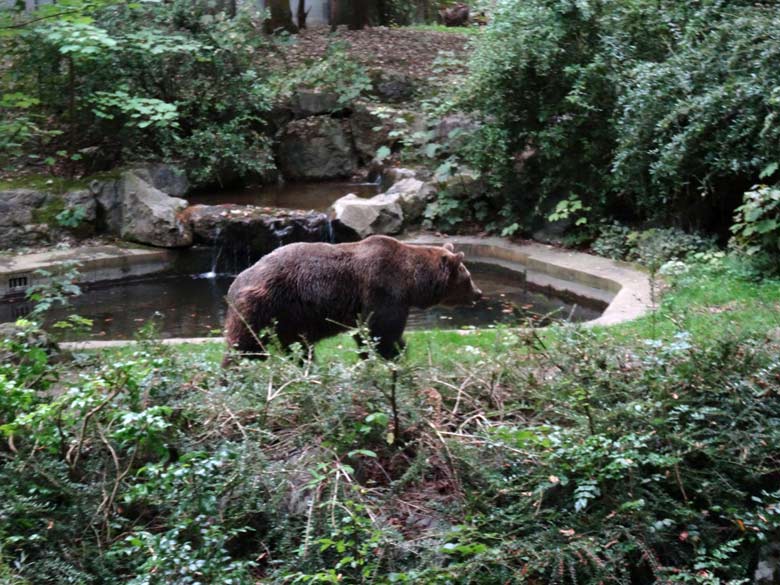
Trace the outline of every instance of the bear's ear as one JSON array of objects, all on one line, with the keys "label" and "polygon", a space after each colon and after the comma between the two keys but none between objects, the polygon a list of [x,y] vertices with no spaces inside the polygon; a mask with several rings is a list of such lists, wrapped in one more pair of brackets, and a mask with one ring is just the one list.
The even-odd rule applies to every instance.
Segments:
[{"label": "bear's ear", "polygon": [[458,262],[462,262],[463,261],[465,256],[463,252],[458,252],[456,255],[457,260]]},{"label": "bear's ear", "polygon": [[450,242],[448,242],[443,245],[443,248],[449,251],[453,252],[454,250],[454,245]]}]

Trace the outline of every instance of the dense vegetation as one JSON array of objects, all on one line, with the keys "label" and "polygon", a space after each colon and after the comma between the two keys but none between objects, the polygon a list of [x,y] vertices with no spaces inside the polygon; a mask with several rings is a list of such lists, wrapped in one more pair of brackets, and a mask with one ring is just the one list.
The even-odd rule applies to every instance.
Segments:
[{"label": "dense vegetation", "polygon": [[284,63],[285,38],[275,39],[262,34],[262,14],[244,10],[232,17],[210,3],[179,0],[167,3],[74,2],[74,9],[44,7],[32,15],[0,11],[0,24],[9,23],[0,39],[5,61],[1,84],[0,161],[10,171],[46,170],[54,174],[86,174],[143,159],[176,161],[184,165],[194,185],[267,180],[275,176],[272,150],[275,127],[272,108],[293,87],[339,81],[341,91],[349,91],[366,77],[363,71],[345,62],[337,46],[313,70],[303,66],[288,71]]},{"label": "dense vegetation", "polygon": [[[1,576],[7,583],[174,583],[341,582],[345,583],[654,582],[739,583],[751,575],[763,545],[780,527],[780,458],[780,365],[774,305],[758,316],[748,297],[778,298],[777,284],[749,285],[726,260],[714,258],[682,275],[660,314],[614,334],[568,329],[538,335],[499,329],[469,336],[416,334],[407,358],[397,363],[358,359],[343,339],[330,344],[318,362],[278,357],[222,373],[218,366],[220,347],[176,351],[149,341],[120,353],[86,354],[64,363],[51,359],[29,329],[6,343],[0,368],[2,433],[0,477],[4,495],[0,504]],[[714,301],[728,288],[729,305],[714,308],[701,303],[701,295]]]},{"label": "dense vegetation", "polygon": [[555,211],[586,224],[580,231],[592,237],[603,219],[630,222],[653,222],[688,229],[702,229],[726,236],[744,192],[760,180],[777,180],[780,131],[777,106],[778,70],[770,64],[778,60],[780,19],[774,3],[713,0],[682,2],[648,0],[612,1],[510,0],[499,2],[473,56],[469,81],[458,106],[471,108],[483,123],[466,150],[465,159],[480,169],[487,181],[488,208],[466,201],[479,218],[503,214],[505,226],[532,228]]},{"label": "dense vegetation", "polygon": [[[359,359],[345,336],[318,345],[316,361],[306,351],[222,370],[220,344],[176,349],[156,343],[153,327],[139,334],[139,345],[121,350],[64,354],[52,349],[39,327],[47,308],[77,290],[65,281],[30,291],[39,309],[0,338],[0,583],[475,583],[746,583],[780,532],[780,284],[769,277],[780,269],[780,203],[777,112],[780,16],[768,2],[713,0],[500,0],[484,31],[473,35],[476,47],[465,83],[434,83],[423,107],[434,117],[427,128],[397,130],[404,152],[382,149],[379,158],[434,162],[445,187],[426,215],[437,225],[459,229],[461,221],[507,235],[526,234],[548,219],[571,222],[569,235],[605,256],[644,263],[663,299],[657,313],[610,330],[569,327],[534,332],[511,328],[413,334],[401,360]],[[366,94],[368,74],[333,44],[322,63],[286,66],[286,36],[268,37],[258,17],[205,2],[127,3],[63,0],[33,14],[0,11],[0,161],[7,172],[33,169],[78,176],[144,157],[182,161],[196,185],[268,178],[273,172],[274,103],[300,85],[333,88],[345,102]],[[478,121],[437,144],[437,116],[455,106]],[[716,251],[714,235],[732,239],[732,254]],[[415,3],[389,0],[384,6],[401,14]],[[76,316],[60,326],[83,325]]]}]

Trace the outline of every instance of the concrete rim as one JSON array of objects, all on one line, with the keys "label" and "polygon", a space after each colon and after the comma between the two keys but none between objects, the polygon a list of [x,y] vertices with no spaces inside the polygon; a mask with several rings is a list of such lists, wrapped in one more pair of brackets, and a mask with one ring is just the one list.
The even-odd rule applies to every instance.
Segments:
[{"label": "concrete rim", "polygon": [[[409,244],[439,245],[450,242],[465,253],[467,258],[473,261],[494,263],[519,271],[527,270],[528,281],[561,292],[592,298],[609,303],[603,314],[597,319],[579,325],[588,327],[612,325],[629,321],[647,314],[653,306],[650,276],[628,264],[592,255],[536,243],[516,244],[502,238],[492,237],[442,236],[420,235],[403,240]],[[138,344],[132,340],[92,340],[77,342],[64,342],[59,345],[65,350],[87,350],[128,346]],[[172,338],[159,340],[164,345],[223,343],[223,337],[207,338]]]}]

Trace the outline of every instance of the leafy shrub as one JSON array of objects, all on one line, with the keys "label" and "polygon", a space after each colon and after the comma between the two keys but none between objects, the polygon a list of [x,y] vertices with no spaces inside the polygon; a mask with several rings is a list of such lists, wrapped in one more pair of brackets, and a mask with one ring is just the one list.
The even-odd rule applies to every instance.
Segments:
[{"label": "leafy shrub", "polygon": [[[259,31],[259,23],[244,13],[231,19],[201,3],[174,2],[165,4],[134,4],[96,3],[97,9],[81,6],[87,15],[71,21],[65,17],[37,22],[32,14],[30,25],[19,28],[17,34],[4,41],[14,65],[12,74],[3,80],[3,90],[18,96],[36,95],[35,102],[15,100],[17,112],[22,106],[27,119],[17,114],[15,125],[23,124],[9,143],[19,154],[21,141],[28,144],[34,130],[27,121],[34,116],[47,116],[51,132],[39,149],[54,152],[71,166],[83,158],[82,151],[98,148],[97,165],[110,166],[122,161],[147,157],[177,159],[194,169],[193,178],[200,184],[224,182],[239,177],[261,174],[272,167],[269,140],[263,133],[262,114],[269,110],[273,91],[270,81],[270,68],[261,60],[267,40]],[[1,133],[6,137],[14,128]]]},{"label": "leafy shrub", "polygon": [[597,254],[619,260],[638,261],[650,267],[657,268],[663,263],[673,260],[684,260],[692,255],[709,251],[715,248],[714,238],[685,232],[676,228],[654,228],[636,231],[616,222],[601,227],[598,236],[591,246],[592,250]]},{"label": "leafy shrub", "polygon": [[346,105],[370,91],[372,87],[372,83],[367,71],[362,65],[348,56],[346,41],[332,41],[327,46],[324,57],[297,70],[283,80],[283,91],[288,93],[302,87],[324,91],[330,91],[337,94],[342,105]]},{"label": "leafy shrub", "polygon": [[628,259],[632,252],[633,244],[636,234],[628,227],[617,222],[601,226],[598,236],[591,245],[592,251],[598,255],[618,260],[623,260]]},{"label": "leafy shrub", "polygon": [[780,188],[763,185],[759,185],[744,194],[743,204],[736,209],[735,222],[731,228],[735,241],[749,256],[762,257],[766,260],[767,269],[772,272],[777,272],[780,258]]},{"label": "leafy shrub", "polygon": [[678,580],[747,578],[761,543],[780,527],[780,495],[776,491],[778,424],[778,347],[764,339],[731,338],[701,344],[684,333],[663,341],[641,342],[570,330],[542,350],[532,334],[498,331],[490,351],[468,346],[459,355],[412,364],[379,360],[310,362],[304,352],[289,358],[273,354],[266,362],[242,363],[224,373],[202,353],[175,352],[152,341],[119,353],[86,355],[68,364],[54,364],[19,338],[2,342],[17,358],[0,362],[0,430],[4,437],[0,475],[2,483],[0,550],[14,577],[34,583],[271,582],[480,583],[570,580],[579,582]]},{"label": "leafy shrub", "polygon": [[475,110],[484,123],[463,155],[487,176],[494,208],[507,210],[508,223],[521,218],[526,228],[548,215],[558,201],[574,197],[592,209],[593,218],[651,220],[725,232],[737,202],[732,194],[742,192],[775,157],[780,136],[776,113],[777,69],[770,64],[778,58],[775,33],[780,23],[776,9],[759,3],[706,1],[695,4],[651,1],[611,2],[536,0],[512,0],[498,4],[473,56],[469,79],[461,96],[461,107]]}]

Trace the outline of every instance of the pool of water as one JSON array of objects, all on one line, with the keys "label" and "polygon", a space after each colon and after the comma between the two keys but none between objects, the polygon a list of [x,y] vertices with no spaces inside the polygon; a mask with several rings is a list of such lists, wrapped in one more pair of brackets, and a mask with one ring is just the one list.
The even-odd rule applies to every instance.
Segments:
[{"label": "pool of water", "polygon": [[[90,331],[80,332],[67,331],[63,334],[65,340],[104,339],[131,339],[143,324],[153,322],[161,338],[184,337],[204,337],[220,335],[226,309],[224,297],[234,277],[218,275],[212,278],[172,275],[94,287],[71,299],[71,307],[57,307],[47,316],[50,324],[75,314],[91,319],[94,323]],[[603,310],[604,306],[576,304],[555,296],[526,288],[519,273],[497,266],[485,264],[470,264],[470,269],[475,281],[486,295],[476,305],[451,308],[437,307],[426,310],[412,310],[407,329],[486,327],[500,323],[514,325],[524,324],[529,317],[541,325],[556,320],[586,321],[597,318]],[[0,322],[12,321],[32,308],[24,300],[0,304]]]},{"label": "pool of water", "polygon": [[211,205],[231,203],[235,204],[323,211],[328,209],[333,202],[345,195],[353,193],[360,197],[369,198],[379,193],[379,185],[374,183],[320,182],[305,183],[301,182],[287,182],[287,183],[245,187],[240,189],[211,192],[192,193],[186,197],[191,204],[202,204]]}]

